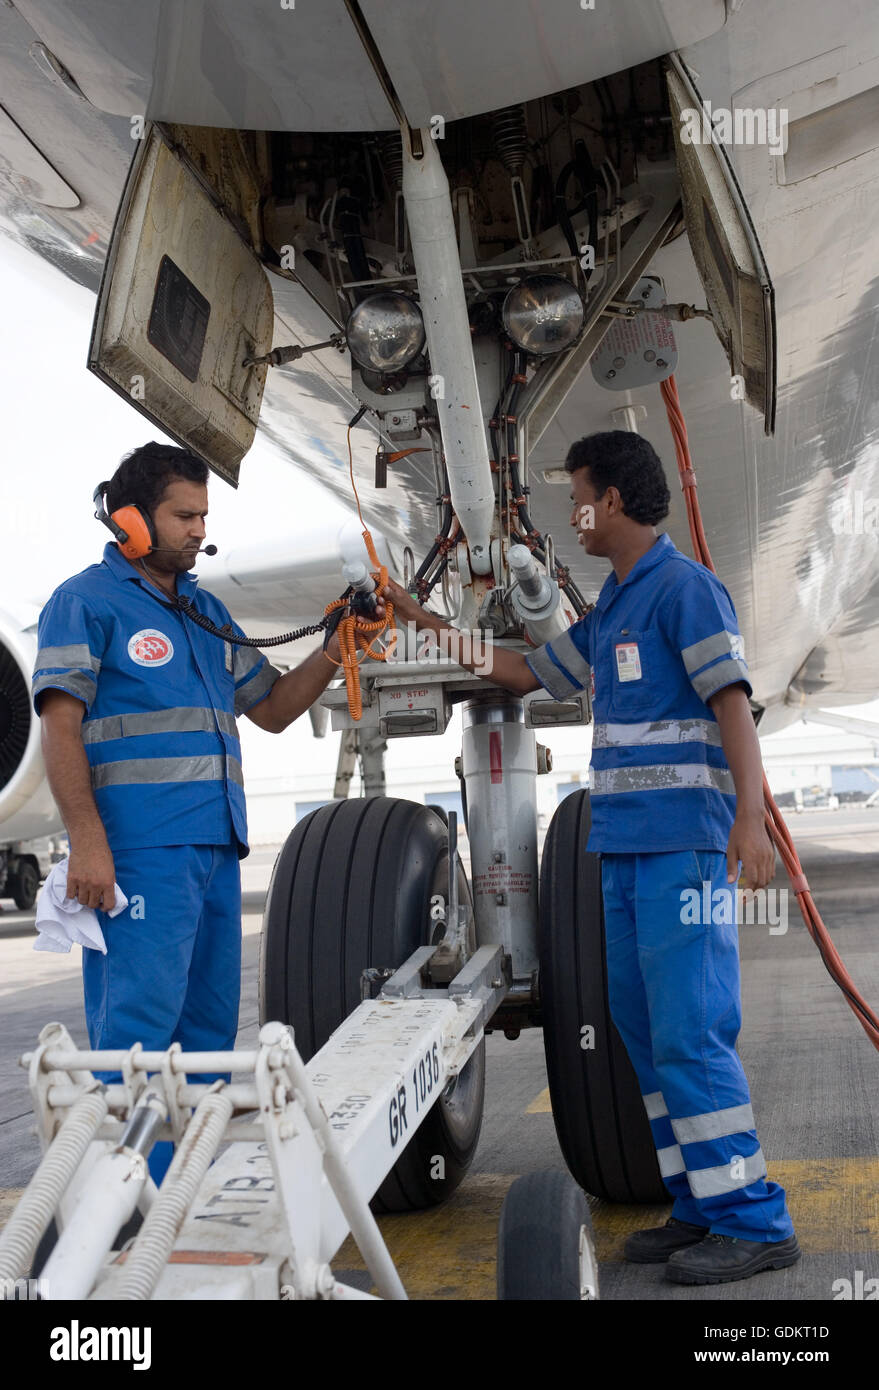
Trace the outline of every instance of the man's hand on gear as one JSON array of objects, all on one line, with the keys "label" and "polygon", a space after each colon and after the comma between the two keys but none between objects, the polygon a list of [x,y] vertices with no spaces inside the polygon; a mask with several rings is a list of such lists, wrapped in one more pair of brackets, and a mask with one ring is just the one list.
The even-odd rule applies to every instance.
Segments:
[{"label": "man's hand on gear", "polygon": [[733,883],[738,877],[738,862],[741,862],[745,889],[752,890],[765,888],[773,877],[775,868],[775,849],[766,830],[762,811],[749,816],[736,816],[729,836],[727,854],[728,882]]},{"label": "man's hand on gear", "polygon": [[384,598],[392,602],[394,606],[395,616],[407,620],[414,619],[423,614],[423,609],[413,597],[400,585],[396,581],[389,579],[379,602]]},{"label": "man's hand on gear", "polygon": [[[341,661],[341,652],[337,630],[334,630],[325,645],[324,652],[328,658],[338,663]],[[376,595],[376,603],[369,616],[368,621],[375,621],[384,620],[386,616],[386,606],[382,595]]]},{"label": "man's hand on gear", "polygon": [[76,899],[84,906],[109,912],[115,907],[115,871],[112,853],[105,843],[82,845],[76,848],[71,845],[68,867],[66,898]]}]

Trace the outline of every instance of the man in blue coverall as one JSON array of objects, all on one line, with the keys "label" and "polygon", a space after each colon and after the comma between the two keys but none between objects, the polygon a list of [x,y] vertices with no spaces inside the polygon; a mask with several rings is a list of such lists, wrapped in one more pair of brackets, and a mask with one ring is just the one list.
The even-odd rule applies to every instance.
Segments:
[{"label": "man in blue coverall", "polygon": [[[97,911],[108,953],[83,950],[85,1010],[93,1049],[124,1049],[139,1041],[145,1050],[162,1051],[178,1041],[184,1051],[228,1051],[235,1047],[240,992],[241,908],[239,860],[248,853],[245,804],[236,717],[243,714],[264,730],[278,734],[313,704],[336,671],[337,640],[282,677],[256,648],[230,644],[203,630],[173,606],[173,595],[185,595],[219,627],[232,622],[223,604],[198,588],[191,566],[205,538],[208,469],[203,461],[182,449],[152,442],[124,458],[107,488],[107,512],[134,505],[152,522],[154,541],[147,557],[128,560],[114,541],[106,544],[103,560],[58,586],[40,615],[32,695],[41,724],[47,778],[71,840],[66,895]],[[152,1177],[160,1182],[172,1156],[171,1144],[156,1145],[149,1160]],[[130,901],[124,913],[110,918],[116,881]]]},{"label": "man in blue coverall", "polygon": [[[754,1125],[748,1085],[735,1045],[741,1022],[737,926],[733,897],[741,863],[745,888],[764,888],[774,873],[774,851],[764,826],[761,755],[748,700],[752,692],[732,601],[720,581],[654,529],[668,513],[669,494],[662,466],[650,444],[636,434],[616,430],[587,437],[572,445],[565,464],[572,480],[572,523],[587,554],[609,558],[613,568],[593,609],[561,636],[526,656],[495,647],[489,681],[520,695],[542,687],[561,700],[593,683],[592,821],[588,849],[601,855],[610,1011],[637,1073],[664,1180],[675,1202],[665,1225],[629,1237],[624,1254],[634,1262],[665,1263],[671,1281],[690,1284],[726,1282],[795,1263],[800,1254],[782,1187],[769,1180]],[[398,618],[445,632],[452,658],[469,665],[453,631],[393,584],[387,588]],[[716,905],[718,892],[732,898],[727,912],[712,911],[713,922],[693,922],[693,889]]]}]

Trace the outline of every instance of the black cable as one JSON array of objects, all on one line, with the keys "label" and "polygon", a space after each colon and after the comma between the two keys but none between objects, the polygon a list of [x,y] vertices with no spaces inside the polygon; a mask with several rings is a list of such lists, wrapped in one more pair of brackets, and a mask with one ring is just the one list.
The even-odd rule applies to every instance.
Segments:
[{"label": "black cable", "polygon": [[[416,572],[412,585],[423,580],[428,570],[439,552],[441,541],[447,539],[451,528],[453,513],[451,502],[444,502],[444,509],[439,536],[435,541]],[[448,495],[448,477],[445,473],[445,481],[446,495]]]},{"label": "black cable", "polygon": [[[522,382],[513,380],[515,376],[524,377],[528,356],[523,352],[516,352],[507,382],[507,388],[512,384],[512,390],[504,406],[507,435],[506,444],[511,494],[513,499],[527,496],[521,484],[515,450],[516,444],[516,408],[523,386]],[[543,537],[533,524],[525,500],[517,504],[517,514],[526,534],[534,543],[532,550],[539,550],[539,558],[545,564],[545,553],[542,547]],[[570,599],[579,616],[584,614],[587,606],[585,600],[574,582],[569,578],[560,586]],[[555,560],[552,578],[559,579],[559,565]]]},{"label": "black cable", "polygon": [[436,501],[443,501],[443,513],[441,521],[439,534],[416,572],[412,582],[412,588],[424,579],[431,565],[439,552],[442,541],[447,540],[450,532],[453,518],[453,510],[450,497],[450,488],[448,474],[444,454],[440,454],[443,472],[443,496]]},{"label": "black cable", "polygon": [[306,636],[315,635],[327,627],[329,617],[325,616],[320,622],[280,635],[263,638],[240,636],[229,630],[219,627],[204,614],[197,610],[188,598],[177,596],[176,602],[166,605],[181,612],[198,626],[211,634],[231,644],[249,647],[259,648],[279,646]]},{"label": "black cable", "polygon": [[566,187],[570,176],[574,171],[575,167],[573,162],[569,162],[560,172],[556,185],[554,197],[557,219],[566,239],[571,256],[576,258],[578,254],[578,247],[570,213],[567,206]]},{"label": "black cable", "polygon": [[449,562],[449,554],[446,553],[429,580],[424,581],[420,587],[423,597],[420,595],[418,600],[422,607],[427,601],[432,590],[440,579],[448,566]]},{"label": "black cable", "polygon": [[[329,613],[325,618],[325,634],[323,644],[323,650],[326,651],[332,637],[335,633],[343,617],[347,615],[350,611],[349,607],[338,606]],[[349,586],[348,593],[352,592]]]},{"label": "black cable", "polygon": [[[560,172],[556,184],[554,197],[558,221],[567,241],[572,256],[577,257],[580,251],[571,219],[585,209],[588,216],[588,244],[595,248],[597,240],[598,196],[597,176],[587,146],[583,140],[576,140],[574,147],[574,157]],[[574,208],[568,208],[567,187],[573,174],[580,186],[580,200]]]},{"label": "black cable", "polygon": [[[151,588],[147,592],[162,606],[169,610],[182,613],[202,629],[232,645],[256,648],[279,646],[325,630],[332,614],[326,615],[317,624],[305,626],[287,633],[271,637],[261,638],[236,635],[227,625],[221,628],[205,615],[195,608],[191,600],[181,595],[175,595],[166,602]],[[342,597],[347,598],[353,591],[349,588]],[[341,614],[345,611],[339,608],[337,611]]]}]

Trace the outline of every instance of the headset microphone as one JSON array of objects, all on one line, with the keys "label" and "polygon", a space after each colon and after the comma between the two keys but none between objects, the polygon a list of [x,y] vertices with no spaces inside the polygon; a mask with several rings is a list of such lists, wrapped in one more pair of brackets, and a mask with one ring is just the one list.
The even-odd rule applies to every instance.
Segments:
[{"label": "headset microphone", "polygon": [[[154,546],[150,549],[150,553],[169,553],[180,554],[183,548],[158,547]],[[193,552],[195,553],[203,553],[212,556],[218,553],[218,549],[216,545],[210,544]]]}]

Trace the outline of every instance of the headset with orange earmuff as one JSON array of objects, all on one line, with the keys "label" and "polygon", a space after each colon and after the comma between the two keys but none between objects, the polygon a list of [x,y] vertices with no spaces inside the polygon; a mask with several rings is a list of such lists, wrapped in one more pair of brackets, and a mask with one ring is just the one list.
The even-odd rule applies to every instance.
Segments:
[{"label": "headset with orange earmuff", "polygon": [[144,509],[135,505],[125,505],[108,514],[104,499],[109,483],[105,481],[98,485],[93,494],[93,499],[96,508],[95,517],[111,530],[123,555],[130,560],[142,559],[157,548],[157,537],[152,519]]},{"label": "headset with orange earmuff", "polygon": [[[110,483],[105,481],[98,485],[93,492],[96,518],[111,530],[123,555],[130,560],[143,559],[154,551],[160,550],[153,520],[145,509],[133,504],[123,506],[108,514],[104,498]],[[235,634],[228,624],[221,628],[196,608],[191,600],[176,594],[168,603],[155,594],[151,595],[166,608],[181,612],[198,626],[229,644],[255,648],[280,646],[304,636],[326,631],[328,624],[327,616],[318,623],[272,637],[251,637]],[[218,550],[214,544],[203,548],[203,553],[214,556]]]}]

